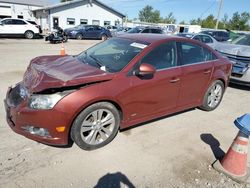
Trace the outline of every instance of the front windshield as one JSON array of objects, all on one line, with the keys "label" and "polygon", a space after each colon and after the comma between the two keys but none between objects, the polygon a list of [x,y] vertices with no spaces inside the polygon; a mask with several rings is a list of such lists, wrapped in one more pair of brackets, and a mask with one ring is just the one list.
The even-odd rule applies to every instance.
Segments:
[{"label": "front windshield", "polygon": [[232,44],[243,45],[245,45],[250,46],[250,35],[244,35],[232,41]]},{"label": "front windshield", "polygon": [[134,28],[130,29],[126,32],[129,33],[139,33],[142,29],[136,27]]},{"label": "front windshield", "polygon": [[127,39],[118,38],[114,38],[105,41],[96,45],[75,57],[79,60],[84,63],[86,63],[99,68],[104,71],[111,72],[118,72],[122,70],[133,58],[145,48],[148,44],[144,43],[140,43]]}]

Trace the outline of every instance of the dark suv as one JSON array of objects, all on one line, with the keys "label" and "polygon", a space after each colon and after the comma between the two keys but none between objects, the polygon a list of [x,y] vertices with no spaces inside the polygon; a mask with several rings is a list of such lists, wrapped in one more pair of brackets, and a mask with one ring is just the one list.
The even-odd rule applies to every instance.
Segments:
[{"label": "dark suv", "polygon": [[74,38],[80,40],[84,39],[85,38],[89,38],[100,39],[104,40],[112,36],[109,30],[104,28],[100,26],[94,25],[78,25],[77,27],[65,29],[65,32],[69,38]]},{"label": "dark suv", "polygon": [[205,30],[207,31],[202,31],[201,33],[207,34],[213,37],[218,41],[226,41],[230,39],[229,33],[225,31],[209,30]]},{"label": "dark suv", "polygon": [[138,27],[133,28],[127,31],[127,33],[149,33],[162,34],[164,33],[162,29],[158,27],[142,27],[138,26]]}]

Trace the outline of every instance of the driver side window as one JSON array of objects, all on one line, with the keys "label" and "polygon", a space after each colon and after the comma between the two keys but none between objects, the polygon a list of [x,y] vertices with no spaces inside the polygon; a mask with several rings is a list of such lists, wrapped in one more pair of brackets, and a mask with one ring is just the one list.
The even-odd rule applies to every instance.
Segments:
[{"label": "driver side window", "polygon": [[172,67],[174,67],[177,65],[176,56],[176,43],[174,42],[170,42],[162,44],[155,48],[144,57],[141,61],[141,63],[146,63],[150,64],[155,67],[156,70],[164,69]]}]

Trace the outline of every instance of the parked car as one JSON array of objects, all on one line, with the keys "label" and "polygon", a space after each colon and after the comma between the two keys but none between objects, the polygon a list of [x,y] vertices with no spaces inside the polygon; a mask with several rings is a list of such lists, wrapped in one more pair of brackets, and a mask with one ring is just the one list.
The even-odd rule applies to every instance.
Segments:
[{"label": "parked car", "polygon": [[73,28],[66,29],[64,30],[68,37],[80,40],[89,38],[90,39],[100,39],[105,40],[110,37],[111,37],[111,34],[109,30],[104,28],[100,26],[94,25],[79,25]]},{"label": "parked car", "polygon": [[148,27],[139,26],[132,28],[126,31],[123,31],[117,32],[117,36],[125,34],[129,34],[142,33],[152,33],[159,34],[163,34],[164,32],[161,28],[157,27]]},{"label": "parked car", "polygon": [[211,47],[214,48],[218,42],[211,36],[206,34],[198,33],[180,33],[176,35],[179,36],[184,37],[192,39],[205,43]]},{"label": "parked car", "polygon": [[223,55],[227,57],[233,62],[233,66],[232,73],[230,78],[230,82],[241,85],[250,86],[250,36],[249,34],[247,35],[242,35],[241,37],[237,38],[230,43],[220,43],[216,46],[216,50],[223,54]]},{"label": "parked car", "polygon": [[211,48],[197,41],[189,39],[155,34],[131,34],[112,38],[96,45],[75,56],[44,56],[33,59],[24,75],[23,80],[8,90],[5,102],[8,123],[14,131],[29,138],[43,143],[55,145],[66,145],[71,138],[81,149],[90,150],[101,147],[109,143],[116,135],[119,129],[124,129],[130,126],[190,108],[199,107],[207,112],[216,109],[220,103],[227,85],[232,65],[228,59],[222,56]]},{"label": "parked car", "polygon": [[201,31],[201,33],[207,34],[213,37],[218,41],[223,42],[221,41],[226,41],[230,39],[230,37],[229,33],[225,31],[211,30],[207,30],[205,31]]},{"label": "parked car", "polygon": [[9,36],[23,36],[28,39],[31,39],[39,35],[39,28],[25,20],[21,19],[17,19],[5,18],[0,21],[0,36],[8,37]]},{"label": "parked car", "polygon": [[34,25],[39,29],[39,32],[41,35],[42,31],[41,26],[36,23],[35,21],[27,20],[26,21]]}]

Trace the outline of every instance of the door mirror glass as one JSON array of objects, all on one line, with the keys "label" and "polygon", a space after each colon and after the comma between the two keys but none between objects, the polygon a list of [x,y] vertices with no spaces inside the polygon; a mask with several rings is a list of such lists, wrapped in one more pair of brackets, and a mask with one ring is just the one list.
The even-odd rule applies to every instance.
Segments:
[{"label": "door mirror glass", "polygon": [[147,63],[142,63],[144,64],[141,64],[135,74],[135,75],[140,76],[150,76],[154,75],[154,74],[156,71],[156,69],[151,65]]}]

